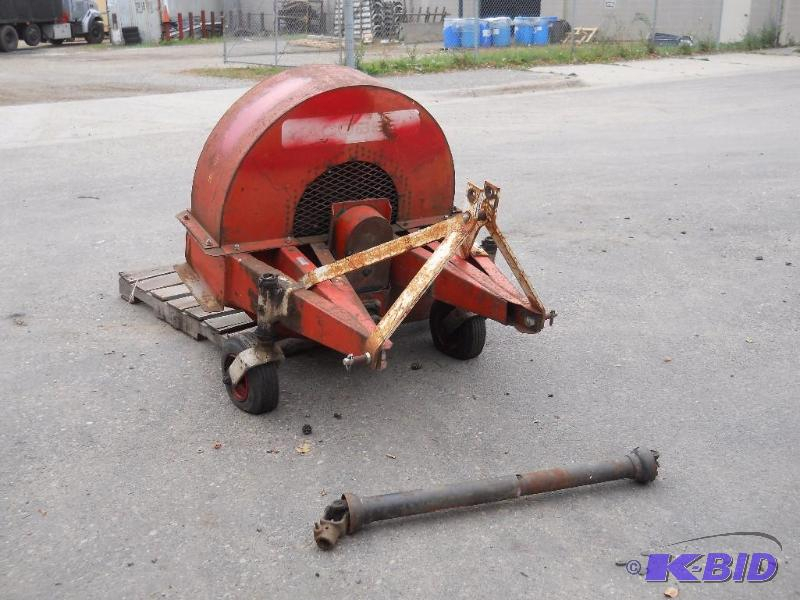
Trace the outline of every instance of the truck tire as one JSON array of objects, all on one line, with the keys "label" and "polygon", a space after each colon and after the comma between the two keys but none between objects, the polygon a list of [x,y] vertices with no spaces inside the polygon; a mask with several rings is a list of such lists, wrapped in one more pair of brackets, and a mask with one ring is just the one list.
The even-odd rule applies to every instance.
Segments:
[{"label": "truck tire", "polygon": [[0,51],[5,52],[10,52],[17,49],[19,37],[15,28],[10,25],[4,25],[0,27]]},{"label": "truck tire", "polygon": [[84,35],[85,40],[90,44],[98,44],[102,42],[104,37],[104,28],[102,20],[94,20],[90,26],[88,33]]},{"label": "truck tire", "polygon": [[30,24],[23,28],[22,38],[28,46],[34,47],[38,45],[42,40],[42,33],[40,27],[36,24]]}]

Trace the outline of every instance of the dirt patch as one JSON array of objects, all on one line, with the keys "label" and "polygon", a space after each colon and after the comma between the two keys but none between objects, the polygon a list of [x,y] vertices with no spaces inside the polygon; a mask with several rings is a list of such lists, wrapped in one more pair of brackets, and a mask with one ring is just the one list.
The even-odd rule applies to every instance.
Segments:
[{"label": "dirt patch", "polygon": [[214,67],[190,69],[183,73],[204,77],[213,77],[226,79],[247,80],[261,80],[284,70],[284,67],[265,66],[261,67]]},{"label": "dirt patch", "polygon": [[92,46],[77,43],[56,47],[44,45],[36,48],[28,48],[0,56],[0,105],[14,105],[181,92],[242,86],[240,77],[238,81],[214,76],[209,73],[193,73],[195,69],[220,69],[222,64],[222,45],[213,43],[203,44],[148,47],[144,46],[119,48],[108,45]]}]

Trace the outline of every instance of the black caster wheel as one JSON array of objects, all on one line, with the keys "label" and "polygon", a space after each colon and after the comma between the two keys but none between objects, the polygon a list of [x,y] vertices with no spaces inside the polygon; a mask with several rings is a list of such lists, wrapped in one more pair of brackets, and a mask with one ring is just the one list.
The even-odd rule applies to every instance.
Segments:
[{"label": "black caster wheel", "polygon": [[435,347],[444,354],[460,360],[467,360],[477,357],[482,351],[485,345],[486,333],[485,318],[475,315],[463,319],[453,312],[461,310],[437,300],[432,305],[429,317],[429,321],[431,333]]},{"label": "black caster wheel", "polygon": [[223,381],[231,401],[239,409],[252,414],[261,414],[270,412],[277,407],[279,400],[279,383],[276,363],[269,363],[257,366],[248,370],[240,381],[234,386],[231,381],[228,373],[228,369],[239,353],[258,344],[255,334],[248,333],[228,338],[223,345],[221,364]]}]

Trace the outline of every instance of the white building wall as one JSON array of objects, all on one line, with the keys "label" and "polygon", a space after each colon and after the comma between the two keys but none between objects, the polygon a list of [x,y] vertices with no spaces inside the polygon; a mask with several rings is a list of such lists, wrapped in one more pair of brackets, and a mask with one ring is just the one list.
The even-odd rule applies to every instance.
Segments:
[{"label": "white building wall", "polygon": [[541,15],[556,16],[567,20],[573,27],[598,27],[597,39],[632,40],[637,40],[647,37],[649,33],[653,10],[653,0],[615,0],[613,8],[607,8],[605,0],[575,0],[573,13],[573,0],[542,0]]},{"label": "white building wall", "polygon": [[783,14],[781,22],[781,34],[780,39],[782,44],[795,44],[800,42],[800,0],[783,0],[784,6]]},{"label": "white building wall", "polygon": [[776,29],[780,24],[781,19],[780,15],[782,0],[752,0],[752,5],[750,10],[750,14],[748,31],[752,34],[760,34],[765,28]]},{"label": "white building wall", "polygon": [[750,21],[750,16],[752,5],[752,0],[725,0],[720,18],[720,28],[718,40],[721,43],[725,43],[736,42],[742,40],[748,32]]},{"label": "white building wall", "polygon": [[[108,0],[107,4],[113,25],[115,14],[118,29],[125,27],[138,27],[143,42],[158,42],[161,37],[161,16],[159,12],[158,0]],[[112,40],[115,39],[115,32],[112,32]]]},{"label": "white building wall", "polygon": [[[719,41],[740,41],[746,33],[759,34],[766,28],[781,25],[781,44],[791,39],[800,42],[800,0],[659,0],[655,26],[658,32],[692,36],[696,39],[715,43]],[[541,15],[556,16],[566,19],[574,26],[599,28],[598,34],[599,38],[634,41],[646,38],[649,34],[654,12],[654,0],[574,0],[576,15],[571,15],[573,0],[541,0]],[[458,0],[408,0],[409,10],[430,7],[445,7],[451,16],[458,15]],[[464,0],[464,16],[474,16],[474,1]],[[493,0],[481,0],[489,4]]]},{"label": "white building wall", "polygon": [[[616,0],[609,2],[605,0],[575,0],[575,15],[571,14],[572,0],[542,0],[542,15],[552,15],[567,19],[573,26],[584,27],[598,27],[598,38],[605,39],[636,41],[649,37],[653,20],[655,7],[654,0]],[[682,35],[691,35],[698,39],[707,39],[716,41],[718,35],[720,12],[723,0],[658,0],[658,8],[656,16],[656,28],[658,32]]]},{"label": "white building wall", "polygon": [[657,18],[657,29],[661,32],[682,35],[691,35],[697,40],[716,42],[719,36],[721,11],[723,10],[723,0],[666,0],[660,0]]}]

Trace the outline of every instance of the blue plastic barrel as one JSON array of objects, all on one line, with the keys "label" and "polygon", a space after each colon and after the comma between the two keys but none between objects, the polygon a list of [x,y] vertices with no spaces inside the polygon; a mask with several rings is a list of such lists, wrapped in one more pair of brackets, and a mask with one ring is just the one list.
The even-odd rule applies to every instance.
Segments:
[{"label": "blue plastic barrel", "polygon": [[495,17],[487,20],[491,29],[492,45],[500,47],[505,47],[511,45],[511,30],[512,20],[507,17]]},{"label": "blue plastic barrel", "polygon": [[[475,48],[475,35],[476,27],[480,27],[475,19],[463,19],[463,21],[460,30],[460,38],[461,46],[467,48]],[[478,32],[480,35],[480,30]]]},{"label": "blue plastic barrel", "polygon": [[480,20],[480,37],[479,42],[481,47],[488,47],[492,45],[492,31],[490,23],[486,20]]},{"label": "blue plastic barrel", "polygon": [[519,45],[531,45],[534,41],[534,27],[539,18],[533,17],[520,17],[515,18],[513,21],[514,25],[514,35],[515,43]]},{"label": "blue plastic barrel", "polygon": [[537,17],[537,21],[534,25],[533,36],[533,44],[538,45],[547,45],[549,42],[549,38],[550,28],[554,22],[558,20],[558,17],[549,17]]},{"label": "blue plastic barrel", "polygon": [[461,25],[462,19],[454,18],[445,18],[443,29],[443,47],[446,49],[458,48],[461,44]]}]

